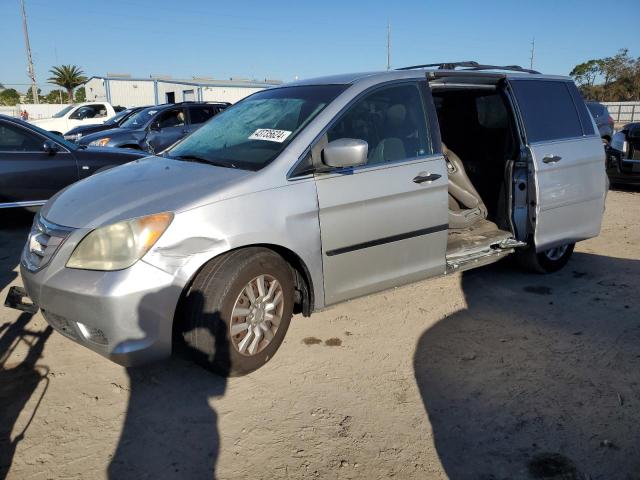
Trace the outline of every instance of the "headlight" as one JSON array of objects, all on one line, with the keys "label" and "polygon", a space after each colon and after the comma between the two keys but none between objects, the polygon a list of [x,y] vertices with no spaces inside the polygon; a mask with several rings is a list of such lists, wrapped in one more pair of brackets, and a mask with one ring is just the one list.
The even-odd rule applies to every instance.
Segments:
[{"label": "headlight", "polygon": [[94,230],[84,237],[75,249],[66,265],[68,268],[106,271],[121,270],[130,267],[146,254],[168,227],[173,218],[173,214],[166,212],[114,223]]},{"label": "headlight", "polygon": [[82,137],[82,133],[78,133],[76,134],[68,135],[64,135],[64,139],[69,141],[73,141],[73,142],[77,141]]},{"label": "headlight", "polygon": [[90,142],[89,145],[92,146],[100,146],[100,147],[104,146],[110,141],[110,137],[106,137],[104,138],[98,139]]}]

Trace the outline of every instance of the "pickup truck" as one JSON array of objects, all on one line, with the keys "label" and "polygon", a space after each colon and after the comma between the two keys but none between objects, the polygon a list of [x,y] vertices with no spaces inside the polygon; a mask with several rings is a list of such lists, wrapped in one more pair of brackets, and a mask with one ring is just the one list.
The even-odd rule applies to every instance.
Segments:
[{"label": "pickup truck", "polygon": [[118,107],[113,107],[109,102],[84,102],[84,103],[68,105],[55,114],[51,118],[32,120],[31,123],[45,130],[61,136],[70,130],[81,125],[101,124],[113,117],[119,111],[124,108]]}]

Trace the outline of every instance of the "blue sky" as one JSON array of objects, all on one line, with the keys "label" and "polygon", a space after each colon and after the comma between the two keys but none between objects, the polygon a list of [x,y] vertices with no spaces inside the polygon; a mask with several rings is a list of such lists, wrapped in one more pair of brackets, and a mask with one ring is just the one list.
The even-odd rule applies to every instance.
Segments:
[{"label": "blue sky", "polygon": [[[473,59],[484,63],[528,65],[532,37],[536,39],[535,68],[547,73],[567,74],[578,62],[615,54],[619,48],[626,47],[632,56],[640,56],[640,30],[637,26],[638,0],[617,0],[610,15],[605,13],[609,2],[587,0],[435,1],[400,0],[392,1],[251,1],[221,2],[198,0],[169,1],[165,0],[89,0],[77,1],[25,0],[38,83],[47,91],[46,80],[51,65],[72,63],[78,65],[89,75],[101,75],[110,72],[129,73],[135,76],[166,73],[180,79],[195,76],[267,78],[289,80],[342,72],[382,69],[386,67],[386,22],[390,19],[392,31],[392,67],[431,62]],[[0,63],[0,82],[6,84],[28,84],[19,0],[4,0],[0,26],[3,38],[3,57]]]}]

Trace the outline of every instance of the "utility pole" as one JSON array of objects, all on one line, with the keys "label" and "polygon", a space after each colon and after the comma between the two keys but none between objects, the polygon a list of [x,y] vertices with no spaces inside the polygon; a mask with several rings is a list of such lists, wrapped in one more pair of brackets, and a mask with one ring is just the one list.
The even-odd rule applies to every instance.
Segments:
[{"label": "utility pole", "polygon": [[21,8],[22,12],[23,28],[25,39],[25,44],[27,56],[28,64],[28,73],[31,80],[32,86],[31,85],[33,99],[34,103],[38,105],[39,101],[35,73],[33,63],[28,31],[25,7],[24,0],[21,0]]},{"label": "utility pole", "polygon": [[535,46],[535,37],[533,37],[531,44],[530,64],[530,69],[533,69],[534,62]]},{"label": "utility pole", "polygon": [[387,71],[390,70],[391,66],[391,32],[390,21],[388,18],[387,27]]}]

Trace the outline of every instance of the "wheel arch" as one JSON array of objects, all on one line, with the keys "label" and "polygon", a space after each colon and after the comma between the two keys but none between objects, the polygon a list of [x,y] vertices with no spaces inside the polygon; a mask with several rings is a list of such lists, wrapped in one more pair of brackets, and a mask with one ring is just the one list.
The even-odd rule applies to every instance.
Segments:
[{"label": "wheel arch", "polygon": [[209,263],[222,255],[226,255],[235,251],[253,247],[261,247],[273,251],[282,257],[287,263],[291,267],[296,290],[295,297],[294,313],[301,313],[305,316],[310,316],[314,308],[315,302],[315,295],[313,285],[313,281],[309,269],[301,257],[292,250],[286,247],[280,245],[267,243],[257,243],[244,245],[222,252],[204,261],[191,276],[184,286],[174,313],[173,324],[172,329],[175,333],[183,303],[195,279],[205,267]]}]

